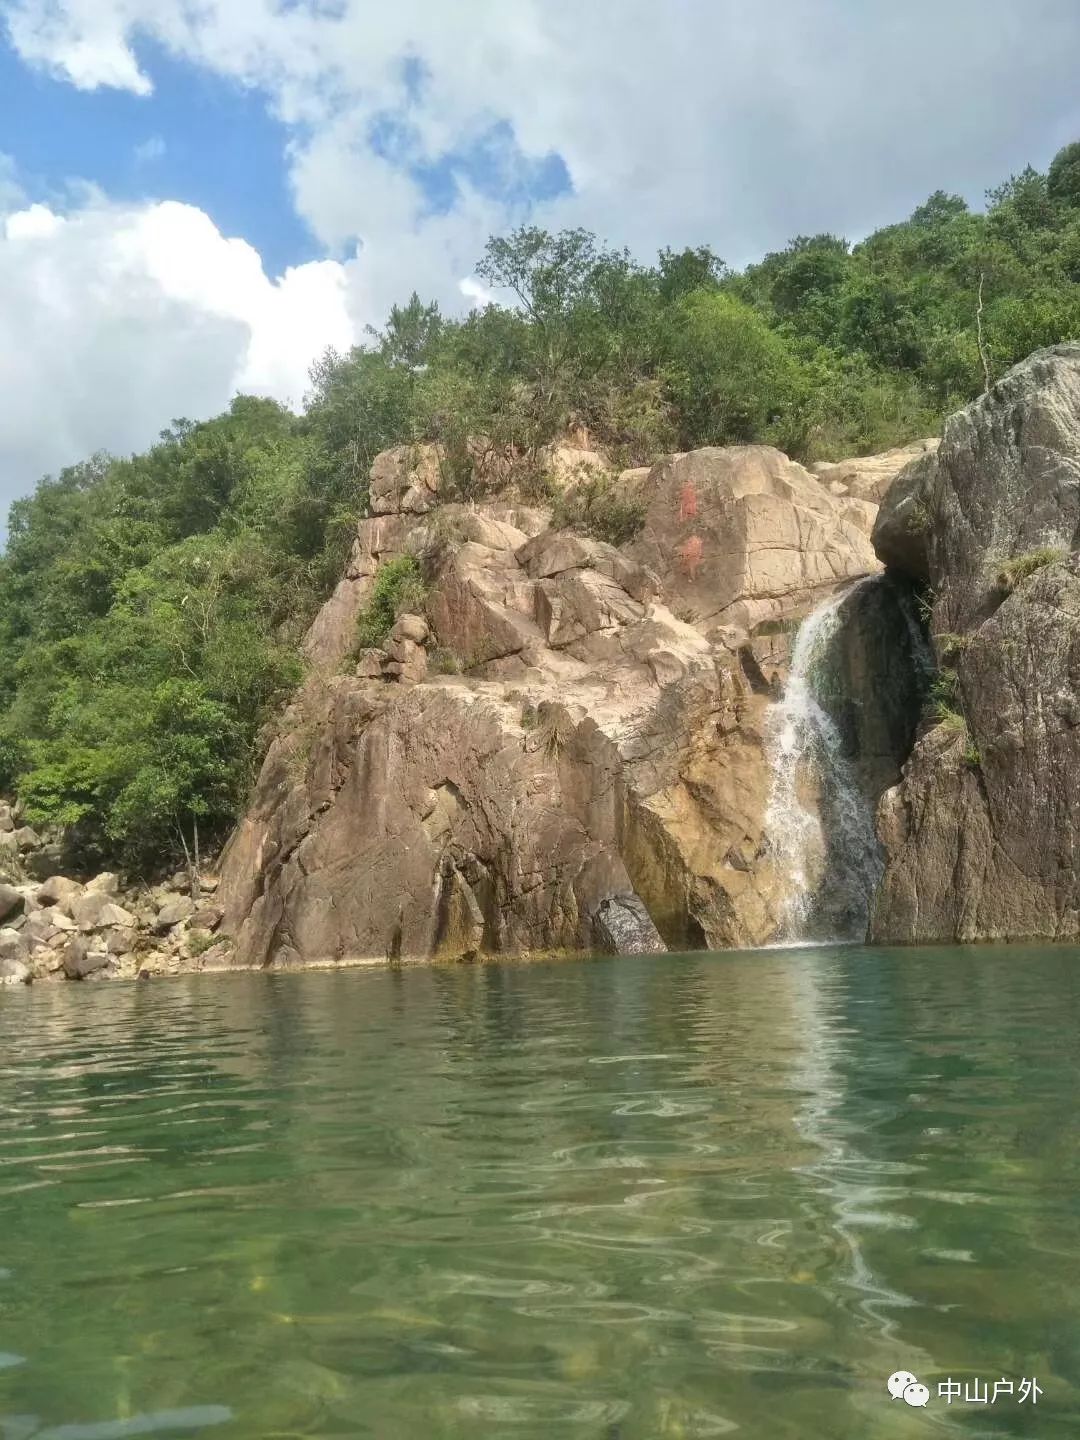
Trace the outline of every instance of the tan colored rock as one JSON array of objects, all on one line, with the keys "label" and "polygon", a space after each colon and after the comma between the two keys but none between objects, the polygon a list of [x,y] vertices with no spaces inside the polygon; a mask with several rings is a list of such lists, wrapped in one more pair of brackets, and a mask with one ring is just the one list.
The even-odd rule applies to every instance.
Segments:
[{"label": "tan colored rock", "polygon": [[[774,925],[772,878],[753,875],[743,856],[757,853],[768,787],[757,727],[743,728],[761,708],[734,670],[720,668],[709,658],[660,691],[645,665],[624,669],[617,701],[600,695],[573,714],[559,703],[543,703],[538,725],[522,729],[523,705],[508,702],[482,682],[416,686],[368,716],[358,729],[352,716],[359,696],[342,687],[328,698],[310,776],[281,802],[282,760],[270,755],[251,811],[225,853],[220,900],[242,964],[395,956],[408,960],[473,950],[471,896],[485,917],[481,949],[494,953],[590,948],[596,944],[592,916],[607,897],[638,894],[670,946],[761,941]],[[336,776],[330,791],[317,778]]]},{"label": "tan colored rock", "polygon": [[30,952],[30,944],[26,936],[21,932],[10,927],[0,928],[0,960],[8,959],[26,962]]},{"label": "tan colored rock", "polygon": [[7,883],[0,882],[0,922],[5,922],[22,914],[26,905],[26,897],[20,889]]},{"label": "tan colored rock", "polygon": [[100,894],[111,896],[117,896],[120,891],[119,877],[114,872],[102,872],[92,878],[85,887],[87,893]]},{"label": "tan colored rock", "polygon": [[687,612],[698,624],[733,624],[754,631],[759,626],[806,613],[841,584],[881,568],[863,530],[808,472],[769,446],[701,449],[663,462],[652,472],[644,529],[628,552],[660,576],[666,601],[678,613]]},{"label": "tan colored rock", "polygon": [[51,910],[40,910],[28,916],[22,933],[26,936],[28,943],[37,948],[46,945],[63,933],[54,923],[56,911]]},{"label": "tan colored rock", "polygon": [[878,512],[878,504],[855,498],[844,498],[839,502],[838,509],[842,521],[850,523],[869,539],[872,533]]},{"label": "tan colored rock", "polygon": [[609,473],[610,467],[606,457],[599,451],[573,443],[557,442],[544,447],[539,452],[538,463],[550,485],[557,491],[564,491],[585,479]]},{"label": "tan colored rock", "polygon": [[428,665],[426,652],[423,648],[408,642],[395,642],[395,654],[391,654],[383,667],[384,678],[401,683],[412,684],[420,683],[426,678]]},{"label": "tan colored rock", "polygon": [[157,912],[153,926],[156,933],[163,933],[188,920],[193,914],[196,908],[194,902],[188,897],[178,896],[164,903]]},{"label": "tan colored rock", "polygon": [[373,515],[402,514],[422,514],[432,509],[436,503],[442,476],[442,464],[438,447],[431,445],[402,445],[376,456],[370,474],[370,504]]},{"label": "tan colored rock", "polygon": [[[870,502],[831,495],[808,472],[764,446],[675,456],[633,480],[648,507],[643,535],[623,550],[575,534],[549,531],[524,512],[456,504],[362,521],[344,584],[354,587],[345,610],[339,595],[312,628],[313,670],[268,752],[249,810],[226,849],[218,898],[224,931],[237,942],[229,966],[595,949],[598,944],[657,945],[675,948],[760,944],[775,932],[786,884],[762,850],[771,775],[764,754],[765,722],[776,688],[764,656],[780,669],[793,622],[824,597],[879,567],[865,537]],[[424,555],[430,637],[401,622],[378,661],[382,678],[405,676],[427,641],[457,655],[464,674],[418,674],[411,684],[381,685],[329,669],[346,609],[362,603],[380,563],[394,553]]]},{"label": "tan colored rock", "polygon": [[57,907],[65,913],[69,914],[72,903],[82,896],[84,887],[78,882],[60,875],[50,878],[38,887],[35,898],[38,904],[45,907]]},{"label": "tan colored rock", "polygon": [[112,927],[133,928],[136,924],[135,916],[111,900],[107,891],[102,889],[94,890],[88,888],[86,892],[71,903],[71,918],[83,933]]},{"label": "tan colored rock", "polygon": [[474,960],[479,954],[483,944],[485,925],[484,913],[474,891],[450,857],[446,855],[441,865],[438,907],[435,923],[436,938],[432,947],[430,959],[442,961]]},{"label": "tan colored rock", "polygon": [[428,596],[428,609],[439,644],[458,654],[466,671],[506,656],[536,656],[544,647],[544,640],[533,619],[534,602],[533,587],[512,552],[492,550],[469,541],[448,557]]},{"label": "tan colored rock", "polygon": [[837,462],[817,462],[811,468],[816,477],[832,494],[843,495],[879,506],[893,482],[907,465],[924,455],[936,452],[940,442],[936,437],[917,441],[876,455],[851,458]]},{"label": "tan colored rock", "polygon": [[226,971],[238,968],[237,960],[233,947],[226,939],[222,939],[210,947],[197,957],[194,962],[197,969],[208,972],[217,971]]},{"label": "tan colored rock", "polygon": [[660,581],[655,573],[630,560],[614,546],[567,531],[553,531],[549,530],[530,540],[517,551],[518,562],[531,579],[549,579],[571,570],[591,570],[615,582],[632,598],[644,605],[660,593]]},{"label": "tan colored rock", "polygon": [[63,954],[63,969],[68,978],[74,980],[85,980],[108,966],[110,958],[104,950],[91,950],[89,939],[80,936],[70,941]]},{"label": "tan colored rock", "polygon": [[429,634],[429,627],[427,622],[422,616],[406,613],[398,617],[391,630],[388,638],[391,644],[402,639],[422,646],[427,639]]},{"label": "tan colored rock", "polygon": [[644,607],[630,598],[616,582],[593,570],[565,571],[553,579],[540,581],[536,587],[536,621],[552,649],[561,649],[598,631],[615,629],[644,617]]},{"label": "tan colored rock", "polygon": [[33,973],[30,966],[24,961],[14,958],[0,958],[0,985],[25,985],[31,983],[33,978]]},{"label": "tan colored rock", "polygon": [[223,912],[220,906],[213,904],[203,904],[190,916],[190,926],[193,931],[213,932],[218,928],[223,917]]}]

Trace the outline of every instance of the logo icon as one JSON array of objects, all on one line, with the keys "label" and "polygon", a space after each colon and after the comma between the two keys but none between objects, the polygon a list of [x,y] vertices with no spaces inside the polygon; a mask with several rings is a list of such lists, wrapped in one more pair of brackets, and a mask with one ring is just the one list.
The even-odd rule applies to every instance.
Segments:
[{"label": "logo icon", "polygon": [[893,1400],[902,1399],[909,1405],[916,1408],[924,1407],[928,1402],[930,1395],[929,1388],[918,1382],[917,1377],[911,1372],[902,1370],[893,1373],[887,1380],[887,1388]]}]

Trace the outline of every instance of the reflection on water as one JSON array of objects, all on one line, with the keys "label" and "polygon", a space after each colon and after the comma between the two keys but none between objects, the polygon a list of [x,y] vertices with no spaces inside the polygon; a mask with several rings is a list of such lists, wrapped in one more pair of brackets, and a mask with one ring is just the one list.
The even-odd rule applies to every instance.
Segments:
[{"label": "reflection on water", "polygon": [[[622,1440],[729,1435],[870,1440],[936,1433],[1053,1438],[1075,1434],[1080,1412],[1080,1191],[1077,951],[1067,950],[816,950],[726,956],[641,957],[574,964],[225,978],[148,986],[43,988],[0,996],[0,1437],[4,1440],[125,1440],[129,1437],[561,1437]],[[888,1399],[884,1378],[902,1367],[925,1380],[1038,1376],[1040,1404],[911,1408]]]}]

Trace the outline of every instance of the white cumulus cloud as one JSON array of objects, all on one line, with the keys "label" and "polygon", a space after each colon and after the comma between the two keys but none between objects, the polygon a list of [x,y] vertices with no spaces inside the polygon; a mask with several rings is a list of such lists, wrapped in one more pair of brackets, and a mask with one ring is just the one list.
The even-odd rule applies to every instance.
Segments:
[{"label": "white cumulus cloud", "polygon": [[[457,311],[484,301],[472,271],[487,236],[526,217],[550,227],[582,224],[647,260],[662,246],[709,244],[730,263],[741,264],[797,235],[827,230],[853,237],[904,215],[939,186],[979,201],[985,189],[1080,134],[1075,78],[1080,51],[1080,8],[1074,0],[907,0],[902,6],[833,0],[470,0],[467,6],[426,0],[0,0],[0,19],[21,58],[76,86],[153,93],[153,46],[259,93],[291,135],[284,159],[296,208],[331,258],[270,280],[251,247],[219,235],[209,217],[176,205],[120,210],[89,194],[57,229],[32,207],[0,246],[0,342],[18,336],[21,395],[34,414],[33,384],[54,388],[36,401],[36,415],[52,414],[33,444],[23,416],[0,418],[0,459],[20,487],[44,454],[139,443],[173,412],[206,413],[244,384],[296,401],[311,354],[359,335],[413,290]],[[554,154],[565,167],[570,191],[523,206],[519,179]],[[0,156],[0,211],[22,206]],[[486,146],[486,174],[462,159]],[[431,175],[443,179],[442,201],[432,205]]]},{"label": "white cumulus cloud", "polygon": [[9,213],[0,223],[0,392],[4,397],[0,434],[0,484],[4,503],[25,490],[41,475],[103,448],[122,454],[148,445],[173,417],[201,418],[223,409],[237,391],[262,393],[297,407],[307,389],[307,369],[328,345],[347,349],[357,333],[348,312],[345,268],[331,260],[302,265],[271,281],[256,251],[244,241],[224,237],[201,210],[175,202],[124,207],[97,201],[63,215],[39,204]]}]

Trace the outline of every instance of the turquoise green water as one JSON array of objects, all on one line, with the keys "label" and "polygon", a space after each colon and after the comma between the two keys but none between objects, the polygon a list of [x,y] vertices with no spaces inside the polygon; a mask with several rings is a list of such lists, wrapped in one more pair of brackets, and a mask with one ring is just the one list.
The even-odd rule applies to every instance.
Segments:
[{"label": "turquoise green water", "polygon": [[[129,1437],[558,1437],[621,1440],[686,1437],[1076,1436],[1080,1413],[1080,953],[1074,950],[820,950],[553,965],[220,978],[133,986],[44,987],[0,994],[0,1435],[5,1440],[125,1440]],[[962,1381],[1037,1378],[1039,1401],[945,1406],[935,1387],[950,1375]],[[887,1397],[885,1378],[906,1368],[933,1388],[924,1411]]]}]

